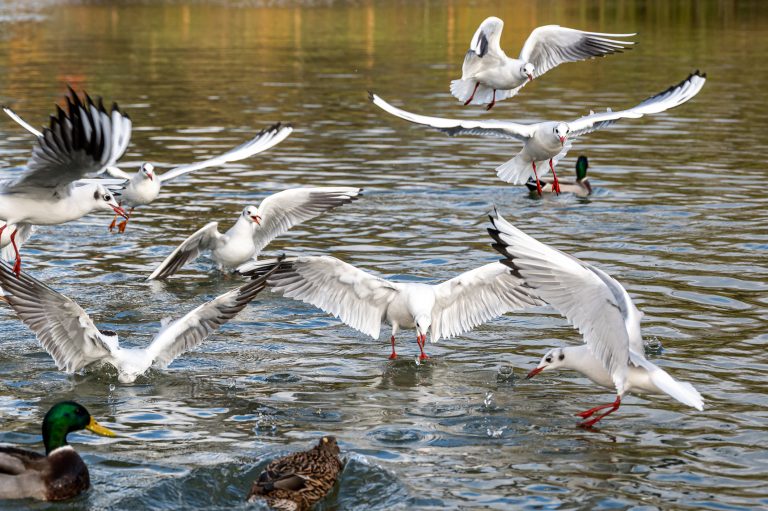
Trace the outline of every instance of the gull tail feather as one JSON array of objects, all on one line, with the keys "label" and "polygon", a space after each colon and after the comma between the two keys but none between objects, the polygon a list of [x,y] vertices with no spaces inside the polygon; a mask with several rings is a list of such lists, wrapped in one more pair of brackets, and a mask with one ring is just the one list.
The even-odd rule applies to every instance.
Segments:
[{"label": "gull tail feather", "polygon": [[[501,165],[496,168],[497,175],[503,181],[514,184],[522,184],[526,182],[528,178],[533,176],[531,162],[524,157],[522,152],[510,160]],[[539,174],[539,177],[549,169],[545,166]],[[538,169],[543,166],[537,165]]]},{"label": "gull tail feather", "polygon": [[704,401],[701,395],[690,383],[684,382],[680,382],[671,377],[667,372],[636,353],[630,351],[630,359],[633,364],[643,367],[647,370],[652,382],[661,390],[671,397],[682,403],[692,407],[700,411],[704,410]]}]

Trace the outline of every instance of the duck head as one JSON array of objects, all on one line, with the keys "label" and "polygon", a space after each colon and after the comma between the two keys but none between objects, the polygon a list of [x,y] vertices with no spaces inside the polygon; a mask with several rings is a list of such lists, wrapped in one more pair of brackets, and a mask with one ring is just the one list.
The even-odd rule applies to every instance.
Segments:
[{"label": "duck head", "polygon": [[82,405],[73,401],[66,401],[55,404],[46,414],[42,426],[43,440],[47,454],[60,447],[67,445],[67,435],[71,432],[86,429],[102,436],[115,437],[115,433],[99,424]]}]

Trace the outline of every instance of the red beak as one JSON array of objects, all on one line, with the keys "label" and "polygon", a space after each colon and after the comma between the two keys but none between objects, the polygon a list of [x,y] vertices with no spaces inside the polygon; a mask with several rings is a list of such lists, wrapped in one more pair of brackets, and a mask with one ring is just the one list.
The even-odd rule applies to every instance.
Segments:
[{"label": "red beak", "polygon": [[544,370],[545,366],[541,366],[543,367],[537,367],[530,371],[526,377],[526,379],[528,379],[532,378]]},{"label": "red beak", "polygon": [[564,145],[564,143],[566,139],[567,138],[562,136],[560,137],[559,138],[561,142],[561,145]]},{"label": "red beak", "polygon": [[533,76],[532,74],[528,74],[529,81],[532,81],[533,80]]},{"label": "red beak", "polygon": [[258,215],[252,215],[251,217],[254,222],[258,225],[260,225],[261,217]]},{"label": "red beak", "polygon": [[118,206],[119,207],[112,206],[112,208],[115,212],[117,214],[121,216],[126,219],[130,218],[129,217],[127,213],[123,208]]}]

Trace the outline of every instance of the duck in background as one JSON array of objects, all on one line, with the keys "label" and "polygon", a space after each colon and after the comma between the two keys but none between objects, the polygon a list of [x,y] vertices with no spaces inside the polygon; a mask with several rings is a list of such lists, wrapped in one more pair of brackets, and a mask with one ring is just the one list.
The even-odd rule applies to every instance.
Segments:
[{"label": "duck in background", "polygon": [[0,447],[0,499],[14,499],[33,498],[41,500],[54,501],[70,499],[87,490],[90,485],[88,468],[75,450],[67,442],[67,435],[72,432],[86,429],[102,436],[115,437],[115,433],[99,424],[82,405],[72,401],[56,403],[45,415],[42,425],[43,440],[46,451],[46,455],[14,447]]},{"label": "duck in background", "polygon": [[[578,196],[585,197],[592,194],[592,188],[587,177],[588,163],[588,158],[582,155],[578,157],[576,164],[576,180],[572,182],[559,181],[561,193],[572,193]],[[546,177],[539,180],[542,186],[542,193],[553,193],[553,178]],[[528,190],[532,192],[537,192],[536,180],[531,177],[526,183]]]}]

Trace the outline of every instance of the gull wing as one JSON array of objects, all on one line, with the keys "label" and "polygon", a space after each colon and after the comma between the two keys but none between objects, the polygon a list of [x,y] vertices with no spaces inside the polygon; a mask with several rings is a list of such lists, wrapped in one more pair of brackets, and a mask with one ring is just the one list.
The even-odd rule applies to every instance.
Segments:
[{"label": "gull wing", "polygon": [[471,76],[478,70],[485,65],[489,65],[488,61],[498,62],[507,57],[500,46],[500,39],[504,24],[502,20],[496,17],[487,17],[480,25],[476,31],[470,43],[470,47],[465,56],[462,68],[463,79]]},{"label": "gull wing", "polygon": [[265,151],[278,144],[290,135],[294,129],[288,124],[277,123],[259,132],[254,138],[235,148],[223,154],[210,159],[174,168],[158,177],[162,184],[182,175],[198,170],[244,159]]},{"label": "gull wing", "polygon": [[350,203],[358,199],[362,189],[351,187],[310,187],[285,190],[269,196],[260,203],[257,213],[261,216],[260,225],[254,225],[253,237],[257,254],[275,238],[283,234],[296,225],[319,216],[328,211],[342,205]]},{"label": "gull wing", "polygon": [[658,113],[678,106],[688,101],[698,94],[706,81],[706,75],[697,70],[684,80],[677,84],[629,109],[615,112],[610,110],[602,113],[592,113],[569,123],[571,138],[583,135],[611,125],[621,118],[638,118],[648,114]]},{"label": "gull wing", "polygon": [[174,274],[188,262],[195,260],[202,251],[214,248],[216,243],[223,235],[218,232],[218,222],[210,222],[190,236],[175,249],[152,273],[147,280],[159,279],[163,279]]},{"label": "gull wing", "polygon": [[570,62],[575,62],[622,52],[626,49],[630,49],[635,42],[612,39],[635,36],[635,33],[627,34],[613,34],[586,32],[556,25],[549,25],[536,28],[531,32],[520,53],[519,59],[534,65],[534,77],[539,77],[551,69],[563,63]]},{"label": "gull wing", "polygon": [[[15,256],[15,252],[10,241],[10,236],[13,231],[11,228],[6,228],[0,238],[0,258],[10,262]],[[36,228],[34,225],[26,223],[20,223],[13,226],[18,230],[15,239],[17,247],[21,247],[32,235]],[[6,223],[0,220],[0,228]]]},{"label": "gull wing", "polygon": [[59,369],[71,373],[78,371],[93,363],[108,357],[118,349],[117,337],[108,333],[102,334],[82,308],[69,298],[57,292],[24,272],[17,278],[8,263],[0,259],[0,285],[4,294],[3,298],[16,312],[19,317],[36,335],[42,346],[51,355]]},{"label": "gull wing", "polygon": [[278,267],[279,263],[264,275],[238,288],[224,294],[198,307],[178,320],[171,323],[160,332],[146,349],[147,354],[153,359],[153,364],[160,368],[165,368],[176,358],[183,353],[201,344],[209,335],[244,309],[266,286],[267,280]]},{"label": "gull wing", "polygon": [[586,343],[610,373],[617,388],[621,391],[625,382],[630,349],[635,350],[638,345],[642,354],[642,339],[640,335],[640,314],[622,286],[604,272],[575,258],[541,243],[514,227],[495,212],[490,218],[493,226],[487,230],[496,243],[492,246],[504,256],[501,262],[513,269],[513,274],[524,280],[540,298],[551,305],[570,321],[583,335]]},{"label": "gull wing", "polygon": [[432,341],[436,342],[442,337],[449,338],[460,335],[492,319],[511,311],[523,309],[527,307],[544,303],[535,296],[534,291],[521,278],[514,276],[508,267],[501,263],[495,262],[469,271],[434,287],[436,301],[432,316]]},{"label": "gull wing", "polygon": [[505,121],[490,120],[486,121],[463,120],[424,116],[405,111],[393,106],[374,93],[369,92],[369,98],[374,104],[390,114],[413,123],[424,125],[440,130],[452,136],[466,134],[519,140],[524,142],[534,135],[536,125],[526,125]]}]

